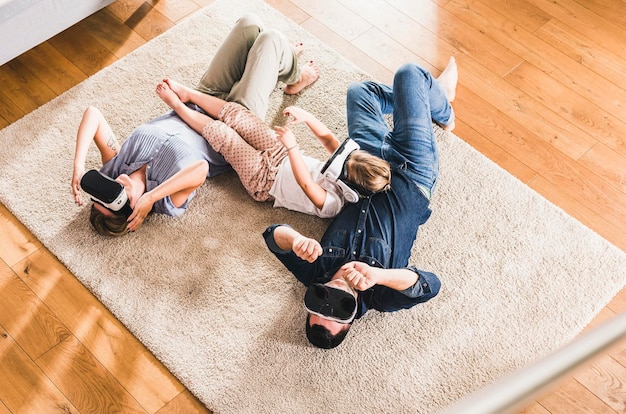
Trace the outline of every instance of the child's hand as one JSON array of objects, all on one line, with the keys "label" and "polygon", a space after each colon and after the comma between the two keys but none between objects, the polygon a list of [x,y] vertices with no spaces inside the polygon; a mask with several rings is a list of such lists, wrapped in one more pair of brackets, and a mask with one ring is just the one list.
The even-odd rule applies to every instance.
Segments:
[{"label": "child's hand", "polygon": [[288,106],[283,112],[284,116],[292,117],[292,120],[288,121],[285,125],[290,125],[295,123],[306,122],[311,118],[311,114],[307,111],[301,108],[294,106]]},{"label": "child's hand", "polygon": [[296,137],[290,129],[285,127],[277,126],[273,129],[275,129],[277,136],[278,140],[282,143],[285,148],[291,148],[297,145]]}]

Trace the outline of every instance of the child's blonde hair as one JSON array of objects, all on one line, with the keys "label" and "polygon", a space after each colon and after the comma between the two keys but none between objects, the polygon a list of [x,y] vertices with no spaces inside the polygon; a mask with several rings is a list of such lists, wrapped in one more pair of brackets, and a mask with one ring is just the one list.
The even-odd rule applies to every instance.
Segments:
[{"label": "child's blonde hair", "polygon": [[363,150],[356,150],[351,153],[346,162],[345,169],[346,179],[367,191],[374,193],[389,190],[391,179],[391,170],[388,162]]}]

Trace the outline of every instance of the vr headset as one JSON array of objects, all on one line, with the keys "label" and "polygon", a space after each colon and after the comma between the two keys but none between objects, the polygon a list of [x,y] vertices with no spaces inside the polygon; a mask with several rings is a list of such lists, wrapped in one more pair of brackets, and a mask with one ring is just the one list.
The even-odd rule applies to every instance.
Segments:
[{"label": "vr headset", "polygon": [[343,191],[345,199],[349,202],[355,203],[359,200],[360,196],[359,192],[355,188],[356,186],[352,184],[348,184],[344,172],[345,162],[349,155],[354,151],[360,149],[360,147],[354,140],[347,138],[335,151],[325,164],[321,171],[321,173],[327,176],[331,181],[335,181]]},{"label": "vr headset", "polygon": [[124,186],[111,178],[94,169],[86,172],[81,179],[80,185],[83,190],[90,195],[93,201],[103,206],[115,214],[122,214],[128,217],[132,214],[133,210],[130,205],[130,201],[124,188]]},{"label": "vr headset", "polygon": [[310,313],[326,319],[345,324],[351,323],[355,318],[357,310],[357,302],[355,296],[348,292],[343,290],[316,283],[307,288],[304,299],[305,307]]}]

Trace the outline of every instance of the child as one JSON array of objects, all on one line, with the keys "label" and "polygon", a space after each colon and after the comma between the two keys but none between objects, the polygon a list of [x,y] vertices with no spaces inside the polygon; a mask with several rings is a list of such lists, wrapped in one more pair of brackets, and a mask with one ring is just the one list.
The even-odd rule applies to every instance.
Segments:
[{"label": "child", "polygon": [[[322,173],[323,162],[301,154],[294,135],[288,127],[278,127],[274,130],[268,126],[256,115],[241,105],[204,94],[169,79],[164,79],[156,88],[157,95],[174,110],[189,126],[203,135],[216,152],[221,153],[237,173],[248,193],[257,201],[274,200],[274,207],[281,207],[326,218],[333,217],[340,211],[346,201],[343,187]],[[355,150],[349,155],[344,167],[347,180],[368,192],[373,193],[385,190],[389,185],[391,174],[389,165],[386,161],[360,150]],[[294,118],[287,125],[304,121],[330,154],[334,153],[340,143],[330,130],[309,112],[297,107],[287,107],[283,113]],[[196,104],[209,115],[203,114],[188,107],[186,103]]]}]

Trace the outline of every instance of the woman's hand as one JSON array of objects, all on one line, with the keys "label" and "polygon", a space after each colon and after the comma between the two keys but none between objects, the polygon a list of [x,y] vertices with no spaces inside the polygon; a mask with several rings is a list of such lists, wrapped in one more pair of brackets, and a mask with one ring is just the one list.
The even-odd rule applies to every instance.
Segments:
[{"label": "woman's hand", "polygon": [[78,206],[82,206],[83,204],[81,193],[80,181],[85,172],[84,167],[80,168],[74,167],[73,174],[71,183],[71,187],[72,193],[74,197],[75,202]]},{"label": "woman's hand", "polygon": [[295,136],[289,128],[278,126],[274,128],[277,135],[278,140],[282,143],[284,147],[290,149],[297,145],[297,141]]},{"label": "woman's hand", "polygon": [[306,122],[312,119],[312,114],[305,110],[301,108],[294,106],[290,106],[284,109],[283,114],[288,117],[292,117],[292,120],[288,121],[285,125],[289,125],[302,122]]},{"label": "woman's hand", "polygon": [[146,192],[139,198],[133,207],[133,213],[129,216],[128,220],[128,225],[127,227],[128,231],[134,231],[138,229],[144,221],[147,216],[153,208],[154,202],[150,193]]}]

